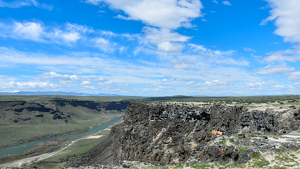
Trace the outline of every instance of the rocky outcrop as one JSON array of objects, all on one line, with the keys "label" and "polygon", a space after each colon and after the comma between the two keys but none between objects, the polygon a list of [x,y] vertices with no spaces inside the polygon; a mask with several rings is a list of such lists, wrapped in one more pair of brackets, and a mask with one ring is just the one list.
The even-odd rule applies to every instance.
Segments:
[{"label": "rocky outcrop", "polygon": [[[262,145],[254,145],[256,142],[245,137],[246,133],[259,134],[263,133],[268,134],[274,134],[279,133],[283,130],[288,131],[289,127],[282,129],[281,127],[284,123],[282,117],[271,111],[253,111],[249,112],[242,107],[230,107],[222,105],[215,105],[204,107],[194,107],[174,105],[142,104],[136,103],[130,103],[125,114],[123,124],[113,127],[108,138],[89,151],[81,155],[73,161],[68,164],[68,166],[78,167],[83,165],[110,164],[120,165],[123,160],[147,162],[156,165],[179,164],[186,163],[193,159],[204,162],[208,160],[211,161],[235,161],[243,163],[250,158],[255,152],[259,152]],[[246,151],[242,148],[247,146],[255,148]],[[237,138],[232,137],[234,133]]]},{"label": "rocky outcrop", "polygon": [[80,101],[80,100],[55,99],[54,99],[50,100],[44,101],[0,101],[0,123],[32,124],[39,123],[33,119],[39,118],[37,119],[50,118],[46,120],[41,120],[41,122],[47,121],[51,123],[51,120],[60,121],[63,123],[67,123],[74,118],[78,118],[80,115],[80,113],[75,113],[71,110],[75,110],[79,107],[90,112],[95,114],[106,113],[110,111],[109,113],[125,111],[125,110],[129,103],[129,101],[109,102]]}]

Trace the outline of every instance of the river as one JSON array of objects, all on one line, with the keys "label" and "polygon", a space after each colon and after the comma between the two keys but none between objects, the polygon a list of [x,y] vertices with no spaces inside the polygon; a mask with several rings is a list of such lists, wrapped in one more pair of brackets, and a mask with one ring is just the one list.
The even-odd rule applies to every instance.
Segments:
[{"label": "river", "polygon": [[108,128],[108,126],[113,124],[119,121],[123,116],[121,117],[116,118],[110,122],[104,123],[100,126],[93,128],[87,130],[89,131],[85,132],[76,134],[74,134],[63,136],[55,137],[44,139],[34,141],[26,143],[0,149],[0,156],[4,156],[7,155],[20,153],[28,151],[34,148],[35,147],[34,145],[42,142],[46,142],[50,140],[65,138],[75,137],[76,136],[80,136],[98,131],[104,130],[104,129]]}]

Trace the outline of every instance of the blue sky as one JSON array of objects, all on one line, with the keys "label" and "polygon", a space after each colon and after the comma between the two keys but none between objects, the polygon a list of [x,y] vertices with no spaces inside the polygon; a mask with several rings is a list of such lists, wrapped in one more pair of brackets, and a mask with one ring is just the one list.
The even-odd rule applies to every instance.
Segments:
[{"label": "blue sky", "polygon": [[145,96],[192,95],[221,96],[276,95],[287,94],[300,94],[300,9],[300,0],[227,0],[79,0],[48,1],[44,0],[0,0],[0,91],[4,92],[23,91],[59,91],[96,94],[100,93],[124,95]]}]

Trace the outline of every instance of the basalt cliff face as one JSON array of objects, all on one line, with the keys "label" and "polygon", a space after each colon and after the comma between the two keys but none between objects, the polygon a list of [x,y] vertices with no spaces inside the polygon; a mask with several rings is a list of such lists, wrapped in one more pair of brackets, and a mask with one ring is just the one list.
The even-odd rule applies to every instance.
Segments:
[{"label": "basalt cliff face", "polygon": [[[120,125],[113,127],[108,138],[87,152],[79,156],[69,163],[68,166],[78,167],[99,164],[107,165],[109,164],[120,165],[124,160],[145,162],[157,165],[161,165],[204,162],[208,160],[211,161],[237,161],[244,164],[255,152],[262,152],[266,150],[280,151],[278,145],[274,143],[267,143],[261,140],[260,134],[281,134],[289,131],[291,127],[296,131],[299,127],[297,121],[299,113],[292,114],[289,118],[285,119],[279,114],[270,110],[262,111],[254,111],[248,112],[244,107],[230,107],[223,105],[215,105],[204,107],[194,107],[175,105],[144,104],[134,103],[130,103],[124,118],[124,122]],[[297,143],[293,144],[287,144],[285,148],[298,148]],[[245,135],[256,137],[258,135],[257,139],[245,138]]]},{"label": "basalt cliff face", "polygon": [[125,110],[129,103],[129,101],[109,102],[80,101],[78,100],[56,99],[51,100],[43,101],[0,101],[0,123],[25,124],[51,123],[54,121],[63,123],[67,123],[73,119],[86,119],[87,114],[81,112],[86,112],[90,115],[95,114],[120,112]]}]

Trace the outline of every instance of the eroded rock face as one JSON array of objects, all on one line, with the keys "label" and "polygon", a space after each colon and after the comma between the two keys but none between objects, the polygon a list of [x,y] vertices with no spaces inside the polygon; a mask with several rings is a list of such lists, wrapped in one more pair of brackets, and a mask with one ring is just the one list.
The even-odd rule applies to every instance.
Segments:
[{"label": "eroded rock face", "polygon": [[[214,143],[220,135],[228,137],[232,134],[236,134],[240,132],[253,133],[257,132],[270,133],[276,133],[279,129],[280,124],[275,114],[258,111],[248,112],[241,107],[231,107],[220,105],[216,105],[205,107],[191,107],[175,105],[163,105],[130,103],[124,118],[124,122],[120,125],[113,127],[108,138],[89,151],[83,154],[68,165],[75,167],[84,165],[105,164],[114,164],[119,165],[125,160],[151,163],[155,165],[178,164],[188,161],[191,157],[199,159],[199,161],[206,161],[208,158],[216,161],[221,160],[226,161],[231,160],[236,161],[238,156],[238,150],[233,147],[220,146],[221,139],[218,143]],[[242,154],[243,160],[247,160],[253,151]],[[240,143],[248,144],[247,140]]]},{"label": "eroded rock face", "polygon": [[[62,99],[54,99],[43,102],[41,101],[38,103],[34,101],[0,101],[0,121],[3,120],[13,123],[22,124],[34,124],[36,123],[33,119],[37,118],[42,119],[49,114],[53,115],[52,116],[52,120],[61,121],[62,123],[66,123],[71,120],[75,116],[80,116],[80,112],[76,114],[69,110],[70,106],[76,108],[79,106],[85,108],[90,111],[96,114],[105,113],[115,111],[124,111],[128,105],[130,101],[108,102],[102,102],[86,101]],[[9,118],[7,118],[7,114],[10,114]]]}]

